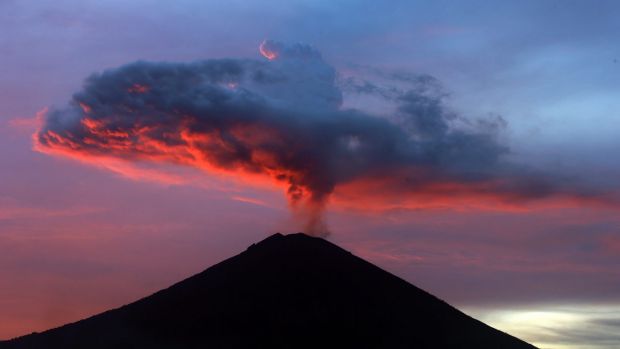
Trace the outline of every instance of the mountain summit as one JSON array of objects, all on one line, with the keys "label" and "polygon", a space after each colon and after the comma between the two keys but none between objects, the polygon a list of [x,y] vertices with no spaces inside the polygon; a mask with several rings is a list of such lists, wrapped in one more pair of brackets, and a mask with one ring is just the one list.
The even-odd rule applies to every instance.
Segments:
[{"label": "mountain summit", "polygon": [[299,234],[284,235],[276,234],[252,246],[242,253],[213,266],[196,275],[134,303],[62,327],[0,343],[0,349],[145,348],[212,348],[216,349],[257,348],[327,348],[452,349],[456,348],[497,349],[536,349],[527,343],[490,327],[466,315],[430,294],[322,239]]}]

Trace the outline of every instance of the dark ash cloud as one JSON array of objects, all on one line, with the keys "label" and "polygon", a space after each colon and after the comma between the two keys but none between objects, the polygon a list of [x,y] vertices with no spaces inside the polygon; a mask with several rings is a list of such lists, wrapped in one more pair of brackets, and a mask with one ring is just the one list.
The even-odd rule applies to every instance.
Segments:
[{"label": "dark ash cloud", "polygon": [[[289,46],[269,41],[261,44],[261,52],[267,60],[221,59],[187,63],[136,62],[89,77],[85,82],[83,90],[75,94],[67,107],[50,111],[36,139],[39,149],[83,156],[113,156],[133,160],[162,161],[198,167],[206,170],[230,171],[240,175],[253,174],[266,175],[287,185],[291,205],[308,214],[306,231],[317,234],[327,232],[320,214],[329,197],[340,185],[371,178],[380,178],[388,183],[386,188],[405,196],[413,196],[446,183],[456,184],[468,195],[494,196],[517,200],[542,197],[565,191],[575,194],[576,190],[563,187],[558,178],[544,177],[502,160],[509,150],[498,141],[488,126],[471,123],[469,130],[454,128],[451,122],[458,117],[444,108],[443,95],[435,87],[436,81],[429,76],[401,75],[391,77],[405,82],[410,88],[385,90],[367,82],[358,92],[381,93],[396,104],[394,118],[383,118],[359,110],[342,108],[343,94],[334,69],[323,61],[319,52],[309,46],[300,44]],[[449,190],[443,189],[441,195],[453,195]]]}]

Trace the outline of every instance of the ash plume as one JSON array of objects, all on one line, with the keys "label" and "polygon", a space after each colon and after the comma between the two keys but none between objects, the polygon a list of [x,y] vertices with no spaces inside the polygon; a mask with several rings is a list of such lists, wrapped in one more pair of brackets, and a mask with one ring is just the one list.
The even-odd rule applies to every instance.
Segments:
[{"label": "ash plume", "polygon": [[[160,161],[196,167],[209,171],[223,171],[241,175],[264,175],[286,184],[291,207],[305,216],[307,233],[319,235],[328,233],[321,214],[331,194],[341,185],[367,181],[381,181],[383,189],[402,196],[431,195],[436,192],[446,196],[463,194],[504,197],[510,200],[536,198],[567,190],[545,178],[502,160],[509,149],[497,141],[493,133],[485,128],[456,129],[450,125],[455,116],[443,107],[443,96],[421,88],[383,91],[396,106],[393,117],[385,118],[359,110],[342,108],[343,94],[335,69],[326,63],[314,48],[303,44],[289,45],[266,40],[259,49],[266,59],[214,59],[190,63],[169,63],[137,62],[90,76],[65,108],[49,110],[43,126],[34,137],[39,150],[84,156],[112,156],[130,160]],[[368,83],[362,92],[379,91]],[[363,185],[356,190],[363,195]]]}]

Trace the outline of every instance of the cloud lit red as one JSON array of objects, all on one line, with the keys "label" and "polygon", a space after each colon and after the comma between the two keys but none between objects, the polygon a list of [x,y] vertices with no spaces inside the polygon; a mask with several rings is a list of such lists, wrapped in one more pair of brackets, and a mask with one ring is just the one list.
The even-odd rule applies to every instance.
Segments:
[{"label": "cloud lit red", "polygon": [[269,42],[265,40],[260,44],[259,48],[259,52],[266,58],[270,60],[273,60],[277,58],[278,54],[277,52],[270,47],[269,48],[270,44]]},{"label": "cloud lit red", "polygon": [[323,235],[327,231],[321,214],[331,194],[336,192],[340,201],[349,198],[358,205],[372,206],[383,203],[377,197],[390,198],[402,202],[412,202],[447,205],[491,199],[495,202],[512,202],[543,198],[560,194],[571,197],[594,195],[578,189],[559,177],[544,176],[503,160],[508,149],[497,141],[492,131],[483,127],[474,127],[467,130],[456,128],[452,123],[454,116],[443,108],[443,94],[436,92],[434,79],[419,78],[406,90],[390,90],[390,102],[396,106],[393,118],[379,117],[359,110],[342,108],[343,94],[336,80],[337,74],[312,47],[300,44],[289,46],[267,40],[260,45],[260,51],[269,61],[222,59],[183,64],[137,62],[91,76],[66,108],[51,110],[35,139],[38,150],[82,158],[101,157],[180,164],[216,173],[233,174],[242,178],[268,178],[284,185],[292,207],[306,217],[305,230],[310,233]]}]

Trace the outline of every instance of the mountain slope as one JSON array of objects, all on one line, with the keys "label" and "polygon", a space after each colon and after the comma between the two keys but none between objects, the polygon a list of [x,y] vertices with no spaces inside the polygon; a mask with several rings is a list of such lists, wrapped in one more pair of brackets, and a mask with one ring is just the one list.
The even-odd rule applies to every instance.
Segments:
[{"label": "mountain slope", "polygon": [[431,295],[326,241],[301,234],[284,235],[276,234],[250,247],[245,251],[173,286],[129,305],[56,329],[0,343],[0,349],[43,348],[47,349],[62,348],[277,348],[425,348],[530,349],[534,347],[471,318]]}]

